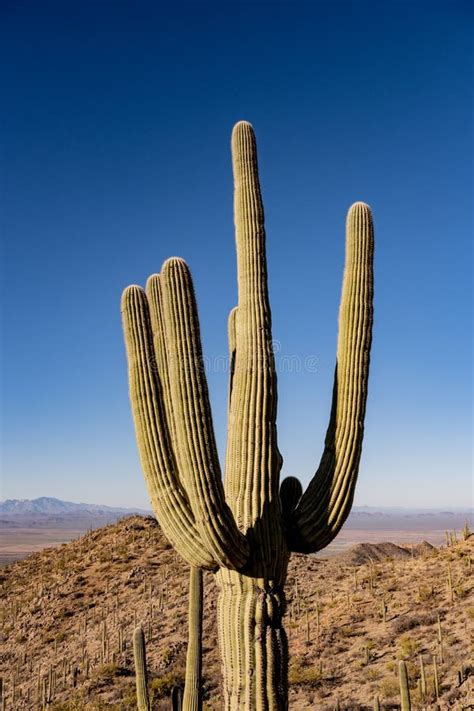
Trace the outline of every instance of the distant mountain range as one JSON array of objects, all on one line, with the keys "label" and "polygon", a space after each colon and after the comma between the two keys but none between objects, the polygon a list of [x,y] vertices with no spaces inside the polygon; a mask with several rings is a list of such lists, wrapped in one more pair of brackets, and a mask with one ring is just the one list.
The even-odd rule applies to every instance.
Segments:
[{"label": "distant mountain range", "polygon": [[[0,518],[3,522],[24,519],[43,521],[48,518],[57,520],[74,519],[80,518],[93,520],[97,519],[113,521],[120,517],[136,513],[144,515],[152,515],[152,511],[138,508],[125,508],[94,504],[70,502],[51,497],[41,497],[31,500],[9,499],[0,503]],[[472,523],[473,515],[473,508],[445,510],[439,509],[415,509],[395,507],[354,506],[345,526],[352,528],[366,527],[389,528],[402,526],[420,528],[426,525],[442,528],[450,528],[461,525],[466,520]]]},{"label": "distant mountain range", "polygon": [[[41,497],[31,500],[12,499],[0,502],[0,566],[22,557],[30,552],[68,541],[90,530],[98,529],[135,514],[147,517],[154,516],[151,510],[71,502],[52,497]],[[331,544],[335,551],[357,543],[388,541],[400,543],[411,543],[425,540],[437,545],[444,543],[446,530],[459,533],[467,520],[470,529],[474,530],[473,509],[429,510],[363,506],[353,508],[337,539]]]},{"label": "distant mountain range", "polygon": [[124,508],[101,505],[64,501],[53,497],[40,497],[32,500],[24,499],[25,500],[11,499],[0,502],[0,516],[4,516],[51,515],[65,515],[70,514],[83,516],[87,515],[94,516],[116,516],[129,515],[133,513],[150,514],[152,511],[136,508]]}]

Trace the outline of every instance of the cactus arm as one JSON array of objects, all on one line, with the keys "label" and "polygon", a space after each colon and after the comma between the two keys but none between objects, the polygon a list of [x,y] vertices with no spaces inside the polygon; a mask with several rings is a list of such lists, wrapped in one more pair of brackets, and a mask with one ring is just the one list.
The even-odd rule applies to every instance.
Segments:
[{"label": "cactus arm", "polygon": [[137,705],[138,711],[150,711],[150,705],[148,693],[148,685],[146,659],[146,648],[144,635],[142,627],[138,626],[134,631],[133,636],[133,646],[135,670],[136,684]]},{"label": "cactus arm", "polygon": [[213,570],[216,566],[215,560],[207,551],[196,526],[188,500],[175,474],[175,464],[166,423],[160,382],[156,369],[148,304],[145,292],[139,286],[130,286],[124,292],[122,298],[122,317],[129,369],[129,383],[131,404],[142,468],[154,511],[165,534],[183,558],[193,565]]},{"label": "cactus arm", "polygon": [[234,126],[232,137],[232,149],[234,180],[234,216],[236,236],[238,275],[238,328],[236,334],[236,352],[229,420],[229,427],[226,463],[226,494],[239,526],[244,532],[258,524],[255,534],[262,549],[259,554],[264,562],[274,558],[280,542],[278,485],[281,460],[276,443],[276,377],[271,342],[271,315],[268,295],[265,244],[264,215],[258,173],[256,142],[252,126],[244,120]]},{"label": "cactus arm", "polygon": [[366,204],[358,202],[349,209],[346,225],[346,259],[340,309],[337,360],[331,415],[320,465],[296,509],[293,518],[293,526],[288,535],[288,543],[291,550],[305,553],[314,552],[329,544],[338,533],[351,509],[357,477],[363,437],[373,316],[373,224],[370,209]]},{"label": "cactus arm", "polygon": [[[163,309],[162,278],[157,273],[148,278],[146,289],[149,303],[156,359],[162,385],[164,406],[174,452],[178,455],[180,451],[181,441],[177,433],[178,428],[176,420],[180,417],[178,406],[178,414],[173,412],[173,398],[170,380],[170,366],[167,352]],[[184,263],[182,263],[186,272],[186,276],[190,293],[190,302],[194,301],[191,278]],[[195,323],[195,327],[199,341],[199,325],[197,319],[197,310],[194,302],[194,313],[189,314]],[[216,467],[220,481],[220,475],[215,448],[211,455],[211,460]],[[198,360],[195,368],[201,370],[201,360],[202,354],[195,354]],[[180,480],[183,486],[189,485],[193,486],[194,479],[187,483],[181,475]],[[209,418],[208,427],[213,441],[212,422]],[[180,355],[175,351],[172,357],[178,358],[178,364]],[[204,375],[198,372],[198,376],[204,379]],[[210,406],[207,399],[207,406],[210,413]],[[221,496],[223,496],[223,490],[221,486]],[[229,516],[233,515],[229,510]],[[166,264],[165,269],[170,266]],[[181,402],[181,397],[177,402]]]},{"label": "cactus arm", "polygon": [[[157,367],[162,388],[162,396],[166,420],[170,437],[172,448],[174,452],[176,448],[176,435],[170,384],[169,379],[169,370],[164,334],[163,309],[160,274],[153,274],[148,278],[146,286],[146,292],[149,305],[150,317],[153,335],[153,341]],[[178,476],[180,472],[175,472]]]},{"label": "cactus arm", "polygon": [[232,569],[242,568],[248,557],[248,543],[237,527],[232,512],[226,503],[213,427],[207,384],[203,367],[199,323],[191,275],[185,261],[172,257],[164,263],[161,273],[161,285],[170,389],[173,403],[173,416],[176,445],[174,453],[181,478],[185,483],[196,524],[207,549],[219,564]]},{"label": "cactus arm", "polygon": [[188,628],[188,645],[187,650],[185,684],[183,699],[183,711],[201,711],[202,707],[202,634],[203,612],[203,574],[200,568],[191,567],[189,581]]}]

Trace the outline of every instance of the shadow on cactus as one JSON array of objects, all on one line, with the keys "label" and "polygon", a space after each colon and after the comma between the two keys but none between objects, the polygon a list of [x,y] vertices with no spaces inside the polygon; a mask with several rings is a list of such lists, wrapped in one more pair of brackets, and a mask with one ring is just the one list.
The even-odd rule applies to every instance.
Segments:
[{"label": "shadow on cactus", "polygon": [[190,270],[182,259],[170,258],[148,281],[146,291],[136,285],[126,288],[121,302],[129,369],[130,396],[141,462],[153,506],[164,533],[189,565],[215,571],[219,587],[218,624],[223,676],[224,709],[287,709],[288,645],[283,623],[285,608],[284,586],[290,552],[314,553],[330,543],[342,527],[352,505],[361,452],[368,378],[373,312],[373,227],[370,209],[363,203],[355,203],[348,212],[346,226],[346,259],[340,308],[336,369],[331,412],[321,463],[304,494],[296,481],[282,482],[282,501],[279,490],[282,459],[276,442],[277,386],[273,353],[265,245],[264,216],[258,176],[255,134],[249,123],[241,121],[233,129],[232,144],[238,283],[238,305],[229,316],[229,342],[231,358],[228,434],[224,485],[216,448],[207,385],[203,368],[198,316]]}]

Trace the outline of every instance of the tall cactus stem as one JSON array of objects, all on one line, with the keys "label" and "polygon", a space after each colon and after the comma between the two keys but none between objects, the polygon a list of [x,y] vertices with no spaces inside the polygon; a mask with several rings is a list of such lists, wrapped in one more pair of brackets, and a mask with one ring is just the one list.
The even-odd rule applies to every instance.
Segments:
[{"label": "tall cactus stem", "polygon": [[433,655],[433,675],[434,687],[435,697],[437,701],[439,698],[439,680],[438,676],[437,659],[436,655]]},{"label": "tall cactus stem", "polygon": [[190,571],[189,586],[188,627],[188,646],[187,650],[185,684],[183,699],[183,711],[201,711],[202,707],[202,634],[203,612],[203,574],[200,568],[191,567]]},{"label": "tall cactus stem", "polygon": [[399,683],[400,687],[401,707],[401,711],[411,711],[411,704],[409,686],[407,668],[405,661],[399,661]]}]

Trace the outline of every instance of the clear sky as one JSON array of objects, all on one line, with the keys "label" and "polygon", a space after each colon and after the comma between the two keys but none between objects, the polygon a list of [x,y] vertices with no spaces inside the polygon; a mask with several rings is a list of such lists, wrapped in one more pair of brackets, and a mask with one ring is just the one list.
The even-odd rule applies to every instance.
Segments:
[{"label": "clear sky", "polygon": [[376,291],[374,337],[365,439],[356,504],[440,507],[472,505],[471,442],[471,192],[471,60],[472,4],[467,0],[396,2],[132,2],[3,0],[1,7],[2,119],[3,467],[2,498],[31,498],[43,495],[112,505],[147,506],[148,500],[139,465],[129,407],[119,304],[122,289],[129,283],[142,283],[171,254],[185,257],[195,279],[220,454],[225,450],[227,382],[227,314],[236,301],[230,134],[236,120],[248,119],[256,130],[266,217],[270,288],[279,375],[279,444],[285,461],[282,473],[299,475],[306,484],[319,461],[329,413],[343,260],[345,211],[353,201],[364,200],[373,207],[376,231]]}]

